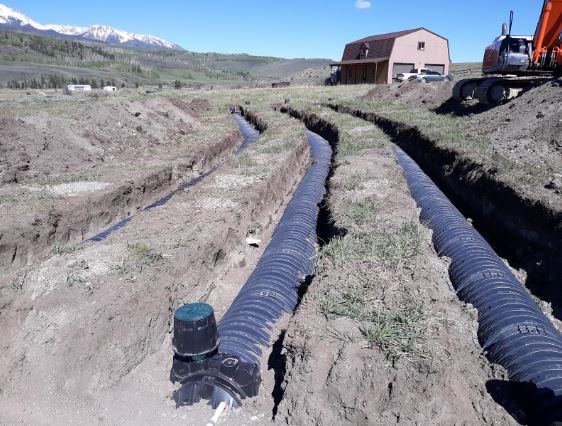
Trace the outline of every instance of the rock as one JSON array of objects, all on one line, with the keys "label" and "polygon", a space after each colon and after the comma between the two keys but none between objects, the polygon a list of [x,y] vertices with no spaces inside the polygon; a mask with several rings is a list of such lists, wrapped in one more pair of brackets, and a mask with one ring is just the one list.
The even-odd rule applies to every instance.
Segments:
[{"label": "rock", "polygon": [[13,183],[17,183],[17,175],[15,170],[7,170],[2,176],[2,183],[7,183],[5,184]]},{"label": "rock", "polygon": [[261,240],[256,238],[251,237],[247,237],[246,239],[246,243],[251,246],[255,247],[259,247],[260,243],[261,245]]},{"label": "rock", "polygon": [[554,190],[558,190],[562,189],[562,176],[557,175],[550,179],[544,186],[544,188]]},{"label": "rock", "polygon": [[135,117],[139,117],[141,114],[141,112],[135,112],[134,115]]}]

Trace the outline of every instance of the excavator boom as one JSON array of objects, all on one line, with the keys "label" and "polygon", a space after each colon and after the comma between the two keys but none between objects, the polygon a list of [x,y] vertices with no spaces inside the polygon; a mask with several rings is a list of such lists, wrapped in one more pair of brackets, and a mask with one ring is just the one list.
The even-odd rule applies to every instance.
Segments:
[{"label": "excavator boom", "polygon": [[540,66],[550,62],[550,66],[562,66],[562,48],[561,44],[562,30],[562,0],[545,0],[541,14],[533,40],[533,49],[532,64]]}]

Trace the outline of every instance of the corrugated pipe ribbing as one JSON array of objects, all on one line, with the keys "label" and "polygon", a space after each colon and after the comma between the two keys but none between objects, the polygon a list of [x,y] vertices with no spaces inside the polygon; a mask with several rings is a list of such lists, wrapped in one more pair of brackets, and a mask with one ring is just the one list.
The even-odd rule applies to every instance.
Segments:
[{"label": "corrugated pipe ribbing", "polygon": [[313,161],[296,190],[272,236],[272,239],[253,272],[218,325],[221,342],[219,348],[219,352],[233,354],[248,362],[254,362],[259,365],[262,347],[269,347],[272,327],[283,314],[292,313],[298,302],[298,290],[305,277],[313,273],[313,258],[316,252],[317,235],[316,230],[319,206],[326,192],[325,186],[331,163],[332,151],[327,141],[314,133],[307,132]]},{"label": "corrugated pipe ribbing", "polygon": [[469,224],[465,218],[425,174],[413,160],[399,148],[396,148],[398,160],[403,169],[412,195],[421,210],[420,220],[428,223],[433,231],[433,242],[438,254],[451,258],[449,270],[450,278],[460,299],[473,305],[478,311],[478,338],[490,361],[502,365],[508,372],[511,381],[529,385],[526,404],[529,417],[540,422],[550,422],[562,419],[562,336],[510,270],[481,235]]},{"label": "corrugated pipe ribbing", "polygon": [[234,114],[234,119],[236,120],[241,132],[244,139],[242,144],[240,146],[233,154],[238,155],[241,153],[247,148],[249,144],[254,142],[258,139],[260,134],[248,121],[243,118],[239,113]]}]

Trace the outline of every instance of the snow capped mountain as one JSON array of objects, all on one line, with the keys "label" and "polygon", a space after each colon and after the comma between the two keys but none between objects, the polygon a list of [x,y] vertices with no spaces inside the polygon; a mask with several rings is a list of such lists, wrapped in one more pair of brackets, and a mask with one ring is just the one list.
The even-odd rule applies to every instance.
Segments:
[{"label": "snow capped mountain", "polygon": [[177,49],[183,49],[175,44],[157,37],[133,33],[102,25],[92,25],[89,27],[82,27],[63,25],[46,25],[38,23],[21,12],[0,3],[0,29],[7,29],[37,33],[46,33],[49,35],[60,35],[73,38],[103,42],[111,44],[124,45],[142,47]]},{"label": "snow capped mountain", "polygon": [[21,12],[10,8],[4,4],[0,4],[0,24],[3,24],[15,26],[24,26],[28,25],[41,30],[46,27],[31,19]]},{"label": "snow capped mountain", "polygon": [[88,28],[84,27],[71,26],[65,25],[59,25],[53,24],[55,25],[49,25],[43,26],[46,28],[50,30],[52,30],[60,34],[67,35],[80,35],[87,31]]}]

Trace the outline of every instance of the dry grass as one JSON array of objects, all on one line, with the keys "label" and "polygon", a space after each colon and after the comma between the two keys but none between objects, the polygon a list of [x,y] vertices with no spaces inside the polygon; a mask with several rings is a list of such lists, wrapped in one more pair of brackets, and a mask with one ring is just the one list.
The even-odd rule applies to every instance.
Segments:
[{"label": "dry grass", "polygon": [[96,176],[81,174],[65,174],[67,175],[49,176],[42,176],[35,180],[35,183],[40,186],[53,186],[61,184],[81,182],[86,182],[95,181],[97,177]]},{"label": "dry grass", "polygon": [[158,262],[163,259],[162,254],[158,252],[154,249],[148,244],[143,242],[135,242],[137,243],[128,244],[128,249],[132,257],[143,264],[150,265]]}]

